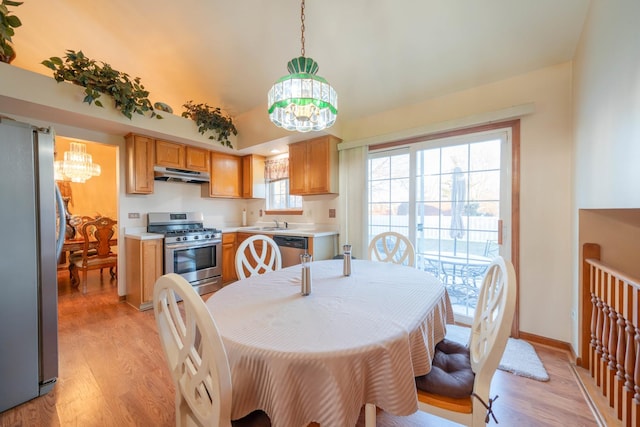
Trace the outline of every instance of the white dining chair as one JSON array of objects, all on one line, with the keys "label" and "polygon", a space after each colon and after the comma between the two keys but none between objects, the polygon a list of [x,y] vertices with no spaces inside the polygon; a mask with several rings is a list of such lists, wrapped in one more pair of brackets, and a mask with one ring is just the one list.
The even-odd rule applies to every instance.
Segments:
[{"label": "white dining chair", "polygon": [[154,313],[162,346],[175,387],[176,426],[182,427],[191,425],[220,427],[243,426],[269,426],[270,422],[264,412],[256,411],[237,421],[231,421],[232,384],[230,370],[225,349],[214,320],[201,297],[182,276],[172,273],[160,277],[155,283],[153,301]]},{"label": "white dining chair", "polygon": [[[419,410],[467,426],[477,427],[486,425],[492,415],[485,405],[491,407],[490,384],[504,352],[515,312],[516,294],[516,282],[515,271],[511,263],[498,256],[492,261],[485,274],[467,347],[458,346],[446,339],[437,345],[432,370],[427,375],[416,378],[418,404]],[[376,407],[372,404],[367,404],[365,411],[365,427],[372,427],[376,425]],[[463,377],[468,380],[464,397],[452,397],[458,394]],[[466,363],[460,363],[460,357],[463,353],[466,359]],[[469,372],[463,372],[465,365]],[[448,395],[441,394],[446,389]]]},{"label": "white dining chair", "polygon": [[244,240],[239,246],[236,252],[235,262],[235,266],[238,279],[241,279],[270,271],[278,270],[282,268],[282,256],[278,246],[273,239],[265,235],[255,234]]},{"label": "white dining chair", "polygon": [[484,426],[489,420],[490,415],[485,405],[491,405],[490,384],[503,354],[508,340],[515,311],[516,297],[516,280],[514,267],[510,262],[499,256],[494,259],[486,270],[480,292],[465,356],[467,355],[470,368],[473,373],[472,392],[469,396],[461,397],[442,396],[443,385],[437,380],[429,382],[427,377],[426,390],[418,389],[419,410],[468,426]]},{"label": "white dining chair", "polygon": [[411,266],[415,266],[415,250],[409,239],[405,236],[399,233],[390,231],[381,233],[375,236],[371,241],[368,248],[369,259],[376,261],[389,262]]}]

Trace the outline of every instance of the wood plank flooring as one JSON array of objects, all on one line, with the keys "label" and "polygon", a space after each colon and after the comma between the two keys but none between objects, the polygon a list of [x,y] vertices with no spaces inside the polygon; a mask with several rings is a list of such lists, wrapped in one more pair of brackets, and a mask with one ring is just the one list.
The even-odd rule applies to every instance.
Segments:
[{"label": "wood plank flooring", "polygon": [[[118,301],[116,282],[109,279],[107,272],[101,280],[99,271],[90,271],[86,295],[70,287],[67,271],[59,271],[59,339],[60,357],[58,382],[51,393],[4,412],[0,414],[0,427],[35,426],[66,426],[99,427],[152,426],[174,426],[174,390],[157,334],[152,311],[140,312],[125,303]],[[497,371],[491,391],[500,396],[495,404],[495,412],[500,425],[524,427],[563,426],[569,427],[598,425],[577,384],[566,354],[556,349],[534,345],[552,379],[544,383]],[[378,411],[378,427],[440,427],[457,425],[420,412],[408,417],[397,417]],[[356,427],[364,427],[364,418],[362,414]]]}]

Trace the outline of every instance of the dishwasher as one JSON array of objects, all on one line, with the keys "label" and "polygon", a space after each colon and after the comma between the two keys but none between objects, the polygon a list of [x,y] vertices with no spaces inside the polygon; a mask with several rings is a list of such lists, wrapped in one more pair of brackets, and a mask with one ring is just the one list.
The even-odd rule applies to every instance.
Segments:
[{"label": "dishwasher", "polygon": [[308,237],[294,236],[274,235],[273,239],[279,248],[282,256],[282,268],[300,264],[301,260],[300,255],[307,253],[308,245]]}]

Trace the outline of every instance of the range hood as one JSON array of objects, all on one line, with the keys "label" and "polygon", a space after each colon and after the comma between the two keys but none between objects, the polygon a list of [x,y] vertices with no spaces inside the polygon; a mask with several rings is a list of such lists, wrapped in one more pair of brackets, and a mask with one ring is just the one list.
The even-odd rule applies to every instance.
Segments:
[{"label": "range hood", "polygon": [[210,182],[210,177],[209,173],[203,172],[193,171],[175,168],[171,168],[158,166],[154,166],[154,180],[175,182],[198,183]]}]

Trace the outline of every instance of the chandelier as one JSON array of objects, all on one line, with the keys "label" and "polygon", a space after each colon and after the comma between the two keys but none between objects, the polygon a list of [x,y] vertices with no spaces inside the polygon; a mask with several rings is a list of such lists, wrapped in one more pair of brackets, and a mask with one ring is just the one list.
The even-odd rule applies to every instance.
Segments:
[{"label": "chandelier", "polygon": [[323,130],[333,125],[337,116],[337,93],[324,78],[316,75],[319,68],[317,62],[310,58],[305,57],[305,40],[304,35],[305,27],[304,20],[305,0],[301,2],[301,41],[302,45],[300,57],[295,58],[288,62],[287,67],[290,74],[281,78],[273,85],[268,94],[268,111],[270,120],[278,126],[287,130],[303,132]]},{"label": "chandelier", "polygon": [[54,162],[54,169],[55,179],[80,183],[84,183],[88,179],[94,176],[98,176],[102,173],[99,165],[92,162],[92,156],[86,153],[86,144],[75,142],[70,142],[70,151],[64,152],[64,160]]}]

